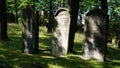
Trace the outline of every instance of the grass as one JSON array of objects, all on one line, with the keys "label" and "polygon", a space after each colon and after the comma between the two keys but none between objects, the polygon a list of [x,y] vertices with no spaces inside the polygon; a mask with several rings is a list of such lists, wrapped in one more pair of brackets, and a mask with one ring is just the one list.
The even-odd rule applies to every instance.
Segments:
[{"label": "grass", "polygon": [[[0,68],[11,68],[9,67],[14,68],[40,68],[40,66],[45,68],[120,68],[120,49],[115,48],[112,44],[109,44],[108,47],[108,51],[107,58],[113,62],[97,62],[93,59],[86,61],[79,58],[72,56],[77,54],[68,54],[67,57],[61,58],[56,58],[51,56],[50,51],[45,51],[43,50],[48,50],[50,48],[51,44],[51,34],[49,33],[47,33],[47,31],[45,27],[40,27],[39,30],[39,49],[44,51],[40,51],[39,54],[25,54],[21,53],[22,40],[21,35],[22,31],[21,30],[21,24],[14,24],[10,23],[12,24],[8,24],[8,35],[10,40],[8,41],[0,41]],[[77,32],[75,36],[75,40],[74,40],[75,42],[74,49],[77,53],[78,54],[80,55],[82,50],[83,34],[78,32]],[[1,67],[2,66],[4,67]]]}]

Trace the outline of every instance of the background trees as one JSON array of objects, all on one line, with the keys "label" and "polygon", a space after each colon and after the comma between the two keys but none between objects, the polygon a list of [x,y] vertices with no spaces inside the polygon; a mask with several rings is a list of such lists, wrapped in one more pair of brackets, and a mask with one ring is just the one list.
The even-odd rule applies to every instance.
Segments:
[{"label": "background trees", "polygon": [[[93,63],[92,63],[88,61],[87,62],[75,57],[71,56],[71,54],[64,58],[51,58],[50,54],[48,51],[44,53],[43,52],[39,52],[43,54],[37,55],[25,55],[21,53],[21,48],[20,50],[21,44],[21,24],[7,24],[9,25],[8,30],[9,30],[8,33],[10,37],[12,40],[6,42],[0,41],[0,60],[4,60],[12,65],[14,65],[15,63],[16,68],[19,68],[19,66],[27,65],[25,66],[28,67],[30,62],[33,67],[32,62],[35,61],[39,62],[38,64],[39,66],[39,63],[46,63],[49,65],[47,66],[53,67],[57,65],[59,66],[57,67],[74,68],[88,67],[92,68],[101,66],[100,67],[100,68],[103,67],[105,68],[114,67],[113,65],[117,65],[118,67],[120,66],[119,59],[120,54],[119,53],[120,50],[111,46],[109,47],[110,52],[107,57],[114,60],[112,63],[96,63],[92,60]],[[5,7],[5,0],[2,1],[2,0],[0,2],[0,38],[7,39],[7,28],[6,21],[11,22],[15,22],[15,16],[16,14],[14,2],[15,0],[6,0],[7,2],[7,6]],[[50,0],[16,0],[17,1],[18,7],[17,6],[18,12],[18,19],[19,23],[22,23],[22,14],[21,16],[22,11],[21,10],[25,8],[29,3],[29,5],[33,5],[35,6],[35,10],[38,10],[39,12],[43,11],[44,13],[43,21],[45,18],[49,19],[50,10],[49,9],[50,4]],[[111,35],[115,35],[117,31],[116,30],[119,26],[119,20],[120,6],[119,8],[120,1],[118,0],[108,0],[108,11],[110,22],[109,32],[113,34]],[[79,15],[78,19],[81,20],[76,22],[78,23],[74,23],[73,28],[73,30],[77,29],[81,30],[82,29],[77,28],[76,25],[77,24],[83,25],[84,20],[84,16],[88,11],[93,9],[96,8],[100,8],[100,0],[79,0],[80,2],[79,10],[77,9]],[[45,46],[50,46],[52,45],[48,43],[51,43],[51,33],[47,34],[45,30],[46,30],[46,28],[42,29],[43,25],[39,27],[41,28],[40,32],[40,47]],[[53,14],[59,7],[63,7],[63,6],[68,8],[67,3],[68,0],[54,0],[52,3],[53,7]],[[81,54],[81,47],[83,42],[81,41],[81,37],[79,36],[77,36],[77,43],[75,39],[75,46],[70,47],[72,52],[73,48],[75,50],[80,54]],[[72,40],[72,46],[74,42],[74,37],[75,33],[73,33]],[[7,10],[7,20],[6,17],[6,11],[4,11],[2,10],[6,8]],[[76,14],[71,13],[72,16],[71,17],[75,16],[77,20],[77,18]],[[83,34],[79,32],[79,34],[77,31],[76,35],[80,34],[81,35]],[[40,19],[40,24],[44,24],[44,20],[42,23]],[[72,10],[75,8],[71,7],[74,8],[70,11],[76,13],[76,12]],[[77,21],[73,18],[75,22]],[[78,27],[82,27],[80,26],[78,25]],[[73,3],[72,5],[74,6]],[[44,32],[46,33],[41,33]],[[63,4],[64,2],[64,6]],[[74,32],[76,31],[72,31]],[[119,32],[118,34],[120,34]],[[112,45],[111,43],[110,45]],[[115,63],[113,63],[114,62],[115,61]],[[2,65],[4,65],[3,63]],[[55,68],[57,68],[56,66]],[[70,1],[72,0],[69,0]],[[72,29],[72,26],[71,27]],[[29,30],[28,31],[29,33]],[[67,62],[64,62],[65,61]]]},{"label": "background trees", "polygon": [[[14,18],[18,16],[18,21],[21,23],[22,19],[21,13],[21,9],[24,9],[25,8],[27,4],[34,4],[36,9],[36,10],[41,11],[45,12],[44,13],[43,23],[42,20],[40,20],[41,22],[38,23],[43,24],[44,24],[44,19],[48,19],[49,20],[53,17],[51,17],[57,9],[64,6],[64,7],[68,7],[68,2],[66,1],[72,1],[70,0],[55,0],[51,1],[51,0],[50,1],[46,0],[16,0],[18,1],[14,0],[7,0],[7,11],[8,17],[7,17],[9,22],[17,20]],[[77,4],[81,6],[79,6],[78,19],[80,21],[77,21],[77,26],[79,27],[74,28],[74,24],[73,27],[73,31],[77,29],[80,30],[81,30],[80,28],[83,23],[84,25],[84,17],[86,13],[90,10],[97,8],[100,8],[101,3],[103,4],[103,9],[105,9],[107,9],[107,7],[105,8],[104,7],[107,4],[104,4],[105,2],[101,0],[93,0],[87,1],[89,0],[85,0],[81,1]],[[109,27],[109,32],[113,34],[114,35],[115,35],[116,25],[118,28],[117,24],[119,23],[119,13],[120,15],[119,10],[120,12],[119,8],[120,10],[119,4],[120,4],[119,0],[108,0],[108,2],[105,0],[108,4],[108,10],[110,24],[109,22],[110,26]],[[52,2],[53,7],[52,5],[52,14],[49,8],[51,7],[49,7]],[[16,4],[17,4],[17,8],[18,12],[17,12],[15,8],[16,8]],[[51,25],[50,29],[52,26],[52,24],[49,25]],[[72,45],[72,42],[69,44]],[[73,34],[71,33],[73,35],[74,35],[74,31]],[[105,10],[106,11],[107,13],[107,10]],[[72,37],[70,34],[71,37],[72,39]],[[72,49],[74,48],[69,48]],[[18,15],[16,14],[18,13]],[[75,25],[76,27],[76,24]]]},{"label": "background trees", "polygon": [[[113,32],[111,31],[115,29],[112,27],[111,26],[111,25],[115,25],[116,24],[114,23],[119,21],[118,17],[117,17],[120,10],[118,9],[120,9],[119,4],[120,4],[119,0],[109,0],[108,3],[108,12],[110,15],[109,14],[110,18],[109,16],[110,20],[110,31]],[[81,6],[79,6],[79,14],[78,12],[79,16],[83,17],[84,14],[90,10],[96,8],[100,8],[100,0],[88,0],[90,1],[86,0],[81,0],[83,1],[80,1]],[[49,7],[50,3],[49,5],[50,2],[47,0],[35,0],[35,3],[36,9],[40,11],[44,11],[45,15],[45,18],[49,18]],[[29,2],[29,4],[33,4],[34,0],[17,0],[18,6],[18,20],[20,23],[21,19],[21,9],[23,9]],[[13,14],[8,17],[9,20],[12,20],[10,19],[9,18],[14,18],[15,17],[14,2],[14,0],[7,0],[7,13],[9,14]],[[53,8],[53,14],[60,6],[61,8],[61,2],[63,1],[59,0],[55,0],[51,3],[54,5]],[[67,0],[64,0],[65,6],[65,7],[68,6]],[[14,16],[14,17],[10,17],[10,16]],[[81,18],[80,18],[81,20],[83,19]]]},{"label": "background trees", "polygon": [[[77,23],[84,24],[84,16],[89,10],[97,8],[100,8],[100,5],[102,5],[102,9],[107,12],[108,12],[110,21],[109,33],[112,33],[114,36],[116,32],[116,29],[120,26],[116,26],[120,23],[119,22],[120,9],[119,4],[120,4],[119,0],[107,0],[109,1],[105,0],[104,1],[102,0],[93,0],[87,1],[89,0],[84,0],[79,2],[79,0],[75,1],[75,2],[72,0],[54,0],[55,1],[49,0],[51,1],[45,0],[16,0],[18,1],[14,0],[7,0],[7,7],[6,4],[3,4],[6,3],[5,2],[6,1],[1,1],[1,6],[2,4],[4,5],[0,8],[1,10],[5,9],[4,12],[0,12],[2,13],[0,14],[4,16],[2,17],[1,16],[1,31],[1,35],[5,35],[0,37],[2,38],[3,36],[5,40],[5,36],[7,39],[7,30],[6,25],[7,25],[6,23],[2,23],[3,22],[6,22],[7,19],[4,17],[6,17],[6,14],[2,14],[7,11],[7,16],[8,14],[7,18],[8,18],[8,22],[12,22],[16,21],[17,22],[16,16],[17,17],[18,15],[18,20],[21,24],[22,19],[21,12],[21,10],[25,8],[28,4],[33,5],[34,5],[36,10],[41,11],[45,12],[44,13],[43,21],[44,19],[48,19],[51,20],[52,18],[52,16],[56,10],[57,9],[61,7],[67,7],[67,9],[69,4],[69,6],[71,14],[71,25],[69,39],[70,37],[69,42],[69,51],[73,51],[74,39],[75,31],[78,29],[81,30],[78,28],[77,29],[77,24],[79,24]],[[50,29],[52,26],[51,21],[49,21],[50,25]],[[52,7],[52,11],[51,9],[49,9],[51,4],[53,5]],[[40,24],[44,24],[44,20],[43,22],[39,22]],[[3,28],[3,24],[5,25],[4,30]],[[5,7],[6,6],[7,8],[7,10],[4,8],[2,8]],[[79,19],[81,21],[76,21]],[[108,7],[106,6],[107,4],[108,3]],[[16,3],[17,5],[17,10],[16,7]],[[3,33],[2,31],[4,31],[4,34],[2,34]],[[4,18],[4,21],[2,19],[3,18]],[[68,1],[70,2],[68,3],[67,1]],[[82,26],[78,26],[79,27],[80,27]]]},{"label": "background trees", "polygon": [[[111,32],[114,36],[116,32],[115,32],[118,26],[117,26],[119,24],[119,17],[120,15],[119,15],[119,12],[120,12],[120,6],[117,5],[120,4],[120,2],[118,0],[110,0],[110,1],[108,1],[108,13],[109,13],[109,21],[110,21],[109,32]],[[117,26],[117,27],[116,26]]]}]

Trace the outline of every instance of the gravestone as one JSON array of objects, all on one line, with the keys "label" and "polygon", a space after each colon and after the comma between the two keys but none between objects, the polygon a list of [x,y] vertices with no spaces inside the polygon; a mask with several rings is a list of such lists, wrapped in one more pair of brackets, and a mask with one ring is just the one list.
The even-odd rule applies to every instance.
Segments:
[{"label": "gravestone", "polygon": [[51,51],[53,56],[60,57],[64,57],[67,53],[68,43],[69,31],[70,19],[70,15],[68,9],[64,8],[60,8],[62,9],[59,9],[56,11],[54,19],[55,19],[54,23],[53,27],[54,25],[53,29],[53,33],[52,44],[52,51]]},{"label": "gravestone", "polygon": [[29,6],[29,5],[24,9],[22,11],[23,22],[22,25],[22,52],[28,54],[33,54],[38,53],[38,13],[33,6]]},{"label": "gravestone", "polygon": [[97,9],[92,11],[91,11],[86,14],[85,24],[84,33],[85,31],[84,36],[85,36],[84,38],[83,53],[84,58],[87,59],[93,58],[97,60],[98,61],[104,61],[106,54],[107,47],[106,43],[107,43],[106,39],[107,39],[106,35],[107,33],[107,29],[106,31],[108,20],[107,22],[108,15],[103,11],[99,9]]}]

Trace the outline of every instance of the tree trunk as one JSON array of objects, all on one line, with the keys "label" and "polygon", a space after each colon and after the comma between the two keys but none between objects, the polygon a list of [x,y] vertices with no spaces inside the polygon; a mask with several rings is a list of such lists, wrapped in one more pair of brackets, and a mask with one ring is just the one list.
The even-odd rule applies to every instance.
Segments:
[{"label": "tree trunk", "polygon": [[[107,53],[107,50],[108,52],[107,47],[108,36],[109,32],[108,34],[109,29],[108,31],[109,27],[109,16],[108,14],[106,21],[107,21],[106,24],[106,43],[105,47],[107,48],[105,48]],[[100,0],[101,2],[101,8],[104,12],[108,13],[108,11],[107,0]]]},{"label": "tree trunk", "polygon": [[48,28],[47,32],[50,33],[52,32],[52,27],[53,21],[53,17],[52,4],[52,0],[50,0],[50,5],[49,18]]},{"label": "tree trunk", "polygon": [[3,40],[7,40],[8,39],[7,30],[7,20],[6,7],[6,0],[0,0],[0,39]]},{"label": "tree trunk", "polygon": [[22,52],[28,54],[34,54],[39,52],[38,47],[38,12],[36,12],[34,7],[32,6],[27,6],[27,8],[26,8],[22,11],[23,23],[22,38]]},{"label": "tree trunk", "polygon": [[74,38],[76,30],[77,20],[78,14],[79,4],[79,0],[68,0],[70,11],[71,16],[70,29],[69,36],[69,40],[68,44],[69,44],[68,48],[68,52],[73,52]]},{"label": "tree trunk", "polygon": [[101,9],[107,13],[108,13],[108,11],[107,0],[100,0],[101,2]]},{"label": "tree trunk", "polygon": [[15,23],[18,23],[18,13],[17,6],[17,2],[18,1],[14,0],[14,4],[15,14]]},{"label": "tree trunk", "polygon": [[91,11],[86,14],[85,25],[84,32],[85,30],[85,35],[83,49],[83,58],[87,60],[91,58],[93,58],[97,60],[98,61],[103,61],[105,60],[106,52],[106,29],[107,19],[106,21],[107,17],[107,14],[101,10],[94,10],[92,11]]}]

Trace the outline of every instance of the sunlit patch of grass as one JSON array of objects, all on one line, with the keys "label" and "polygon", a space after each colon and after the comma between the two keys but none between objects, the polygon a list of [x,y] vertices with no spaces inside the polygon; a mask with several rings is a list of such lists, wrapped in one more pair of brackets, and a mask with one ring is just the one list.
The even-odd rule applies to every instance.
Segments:
[{"label": "sunlit patch of grass", "polygon": [[75,34],[75,38],[74,42],[79,42],[77,43],[82,42],[83,42],[83,37],[84,39],[83,33],[78,32],[76,33]]},{"label": "sunlit patch of grass", "polygon": [[83,40],[83,33],[78,32],[76,33],[75,33],[74,46],[73,50],[74,48],[74,52],[75,51],[80,54],[81,53],[82,53]]},{"label": "sunlit patch of grass", "polygon": [[40,26],[39,29],[39,49],[42,50],[46,50],[50,49],[50,48],[52,44],[51,42],[52,38],[52,34],[51,33],[47,33],[47,28],[43,26]]},{"label": "sunlit patch of grass", "polygon": [[18,24],[10,23],[12,24],[8,24],[8,34],[11,38],[11,36],[16,36],[21,37],[22,29],[22,24]]}]

